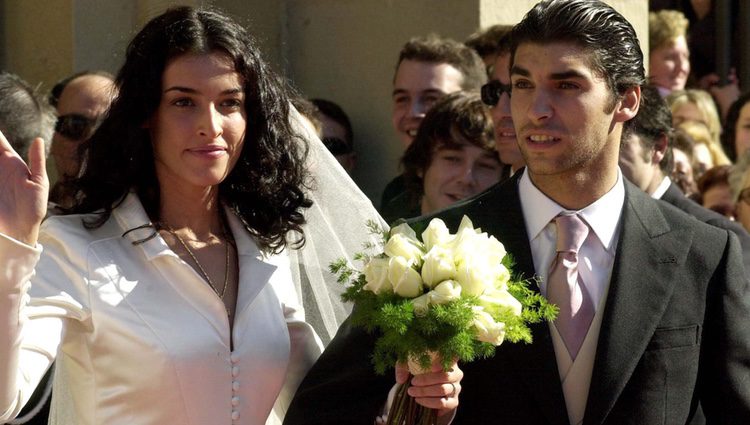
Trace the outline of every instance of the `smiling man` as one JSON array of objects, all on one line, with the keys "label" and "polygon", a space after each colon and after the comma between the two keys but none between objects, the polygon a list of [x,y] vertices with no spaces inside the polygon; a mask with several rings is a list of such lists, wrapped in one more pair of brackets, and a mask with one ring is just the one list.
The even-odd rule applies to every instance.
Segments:
[{"label": "smiling man", "polygon": [[[457,41],[432,34],[426,37],[414,38],[408,41],[400,51],[393,82],[392,99],[392,124],[405,150],[410,145],[416,136],[420,124],[431,107],[443,96],[461,90],[479,90],[487,78],[482,60],[474,50]],[[383,192],[381,200],[381,207],[386,205],[389,201],[405,192],[403,175],[399,175],[387,184]]]},{"label": "smiling man", "polygon": [[[609,5],[597,0],[547,0],[536,5],[511,33],[511,112],[521,151],[527,165],[523,172],[480,195],[437,214],[454,231],[465,214],[476,226],[498,238],[515,260],[515,272],[526,277],[539,276],[539,291],[561,309],[554,322],[532,325],[533,344],[503,344],[492,357],[461,365],[464,374],[453,424],[563,424],[750,423],[750,327],[750,297],[737,238],[725,230],[702,223],[667,204],[653,199],[623,179],[618,167],[619,147],[623,128],[637,114],[645,76],[642,53],[633,27]],[[287,417],[286,424],[371,423],[393,380],[375,376],[369,363],[373,337],[346,322],[301,385]]]}]

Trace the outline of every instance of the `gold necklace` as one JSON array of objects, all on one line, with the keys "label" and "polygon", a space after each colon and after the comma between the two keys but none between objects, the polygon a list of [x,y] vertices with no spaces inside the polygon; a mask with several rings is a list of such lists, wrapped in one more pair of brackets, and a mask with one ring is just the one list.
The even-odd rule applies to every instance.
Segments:
[{"label": "gold necklace", "polygon": [[198,268],[203,277],[218,296],[223,300],[228,286],[229,276],[229,241],[225,240],[225,273],[223,286],[221,292],[216,287],[208,274],[201,265],[192,251],[181,237],[170,226],[161,224],[160,227],[173,235],[186,251]]}]

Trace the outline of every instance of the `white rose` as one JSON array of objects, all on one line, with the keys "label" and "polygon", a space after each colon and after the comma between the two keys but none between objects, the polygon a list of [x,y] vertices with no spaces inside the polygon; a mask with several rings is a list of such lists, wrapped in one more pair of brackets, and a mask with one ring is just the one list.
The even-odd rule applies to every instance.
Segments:
[{"label": "white rose", "polygon": [[454,262],[453,256],[451,251],[443,247],[435,246],[423,257],[424,262],[421,271],[424,284],[431,288],[442,281],[455,278],[456,273],[456,268]]},{"label": "white rose", "polygon": [[496,322],[489,313],[483,311],[482,307],[475,307],[473,325],[476,331],[477,337],[480,341],[487,342],[497,346],[503,343],[505,332],[505,324]]},{"label": "white rose", "polygon": [[520,316],[522,311],[522,304],[511,294],[506,290],[489,290],[479,297],[479,303],[487,310],[502,309],[506,309],[516,316]]},{"label": "white rose", "polygon": [[440,218],[435,218],[430,221],[426,230],[422,234],[422,240],[425,246],[425,250],[429,252],[434,247],[439,246],[443,246],[450,242],[452,236],[444,222]]},{"label": "white rose", "polygon": [[416,241],[417,237],[416,232],[406,223],[402,223],[398,225],[391,228],[388,235],[393,236],[399,234]]},{"label": "white rose", "polygon": [[439,284],[431,291],[429,293],[431,297],[430,300],[432,304],[444,304],[460,298],[462,289],[458,282],[448,280]]},{"label": "white rose", "polygon": [[363,288],[377,294],[388,291],[392,291],[392,286],[388,278],[388,269],[389,259],[385,258],[372,258],[365,266],[363,271],[367,282]]},{"label": "white rose", "polygon": [[486,240],[484,249],[483,250],[492,262],[501,263],[507,252],[506,251],[503,244],[497,240],[494,236],[489,236]]},{"label": "white rose", "polygon": [[420,275],[412,266],[412,262],[401,256],[390,258],[388,269],[388,276],[393,288],[394,292],[400,296],[407,298],[414,298],[421,294],[422,290],[422,280]]},{"label": "white rose", "polygon": [[498,264],[490,264],[481,258],[474,258],[468,257],[456,267],[456,279],[462,287],[465,294],[472,296],[478,296],[484,293],[488,289],[494,288],[498,274],[497,275]]},{"label": "white rose", "polygon": [[414,308],[414,314],[417,316],[422,317],[426,315],[429,309],[429,306],[431,295],[427,293],[411,300]]},{"label": "white rose", "polygon": [[414,262],[416,264],[421,264],[423,252],[420,242],[401,233],[398,233],[390,237],[385,246],[384,250],[387,256],[392,257],[402,257]]}]

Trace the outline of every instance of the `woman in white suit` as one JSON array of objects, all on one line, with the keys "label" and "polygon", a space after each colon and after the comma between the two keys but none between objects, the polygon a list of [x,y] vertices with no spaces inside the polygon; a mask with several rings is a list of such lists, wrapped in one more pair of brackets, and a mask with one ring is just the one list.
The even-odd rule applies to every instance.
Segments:
[{"label": "woman in white suit", "polygon": [[[50,424],[262,424],[282,417],[293,391],[323,347],[319,338],[305,319],[295,267],[290,267],[288,251],[304,242],[305,210],[312,205],[307,188],[306,144],[291,124],[287,89],[260,58],[256,46],[243,28],[217,12],[182,7],[170,10],[148,23],[132,41],[117,79],[119,94],[102,124],[89,142],[81,175],[71,183],[77,199],[73,209],[45,220],[48,188],[41,140],[35,141],[28,167],[0,135],[0,416],[0,423],[18,413],[51,362],[56,361]],[[327,330],[335,332],[336,318],[326,317]]]}]

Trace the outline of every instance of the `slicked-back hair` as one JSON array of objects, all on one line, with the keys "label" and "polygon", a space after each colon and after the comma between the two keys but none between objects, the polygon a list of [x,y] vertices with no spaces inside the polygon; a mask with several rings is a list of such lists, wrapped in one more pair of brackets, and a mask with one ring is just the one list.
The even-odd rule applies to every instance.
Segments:
[{"label": "slicked-back hair", "polygon": [[624,142],[633,135],[638,136],[643,150],[643,159],[648,161],[651,155],[650,151],[655,148],[657,140],[666,136],[668,144],[665,154],[660,163],[660,170],[666,175],[670,174],[673,166],[672,141],[672,117],[670,108],[659,92],[657,88],[651,85],[644,85],[641,89],[641,98],[638,112],[627,128],[623,130],[622,138]]},{"label": "slicked-back hair", "polygon": [[407,60],[437,64],[448,64],[456,68],[462,75],[461,90],[479,90],[487,80],[485,65],[479,55],[471,48],[453,39],[440,37],[435,34],[430,34],[424,37],[416,37],[409,40],[401,49],[396,67],[396,73],[402,61]]},{"label": "slicked-back hair", "polygon": [[11,145],[22,158],[28,159],[28,151],[33,140],[38,137],[44,139],[46,147],[49,147],[53,132],[56,118],[53,109],[43,97],[25,81],[15,74],[0,71],[0,129]]},{"label": "slicked-back hair", "polygon": [[632,26],[623,16],[610,6],[598,0],[544,0],[533,7],[511,31],[511,67],[514,62],[514,57],[519,45],[526,43],[545,44],[560,42],[571,42],[590,52],[591,66],[595,74],[605,79],[613,97],[612,108],[628,88],[643,85],[646,80],[642,53],[636,33]]},{"label": "slicked-back hair", "polygon": [[414,140],[406,150],[401,161],[406,187],[410,195],[410,201],[415,202],[420,199],[424,192],[422,177],[431,164],[436,152],[441,149],[457,149],[464,145],[476,146],[485,150],[495,152],[495,148],[492,119],[488,109],[482,102],[479,94],[475,92],[458,91],[445,96],[438,101],[428,112],[420,125]]},{"label": "slicked-back hair", "polygon": [[144,126],[157,110],[162,94],[162,76],[167,65],[173,60],[184,55],[222,54],[230,58],[244,85],[247,125],[244,144],[237,163],[219,187],[219,199],[236,213],[264,251],[278,252],[286,246],[288,233],[292,232],[297,236],[294,246],[305,242],[300,228],[305,222],[303,209],[312,205],[304,192],[308,177],[304,167],[306,145],[293,130],[289,118],[289,90],[261,58],[258,47],[244,28],[226,16],[214,10],[180,7],[170,9],[152,20],[133,38],[127,49],[125,62],[115,79],[119,92],[103,122],[88,142],[88,153],[83,166],[82,176],[70,183],[77,188],[74,206],[70,212],[83,213],[100,212],[97,220],[83,223],[88,227],[101,226],[132,189],[136,192],[152,220],[159,220],[160,196],[150,133]]}]

